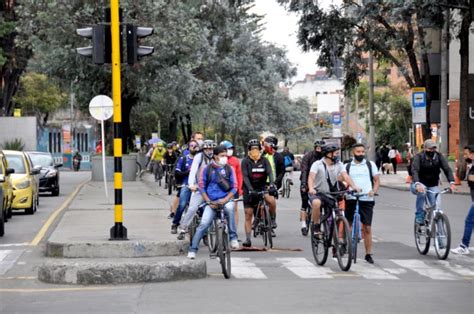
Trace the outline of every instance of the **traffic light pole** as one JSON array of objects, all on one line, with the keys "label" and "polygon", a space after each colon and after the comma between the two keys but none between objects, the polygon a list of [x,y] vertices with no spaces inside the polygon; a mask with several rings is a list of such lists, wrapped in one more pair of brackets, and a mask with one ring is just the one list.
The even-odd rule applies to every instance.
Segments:
[{"label": "traffic light pole", "polygon": [[115,199],[114,212],[115,224],[110,231],[110,240],[127,240],[127,230],[123,224],[123,207],[122,190],[123,186],[122,169],[122,128],[121,124],[122,120],[121,99],[121,74],[120,45],[120,31],[119,8],[119,0],[110,0],[111,25],[112,61],[112,91],[114,108],[113,113],[114,135],[114,189]]}]

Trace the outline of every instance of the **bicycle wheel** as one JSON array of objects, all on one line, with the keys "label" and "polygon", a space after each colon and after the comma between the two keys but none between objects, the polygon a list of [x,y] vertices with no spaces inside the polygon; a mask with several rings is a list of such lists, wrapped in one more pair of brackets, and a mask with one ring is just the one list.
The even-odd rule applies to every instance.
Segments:
[{"label": "bicycle wheel", "polygon": [[136,172],[136,177],[139,178],[141,177],[142,173],[142,167],[140,163],[138,162],[136,162],[137,171]]},{"label": "bicycle wheel", "polygon": [[334,225],[334,231],[333,238],[334,244],[336,248],[336,253],[339,266],[342,271],[347,271],[350,269],[352,261],[351,240],[349,225],[346,218],[342,216],[336,217],[336,222]]},{"label": "bicycle wheel", "polygon": [[229,239],[228,235],[223,226],[219,226],[217,229],[217,254],[219,258],[223,274],[226,279],[229,279],[231,275],[231,263],[230,252]]},{"label": "bicycle wheel", "polygon": [[216,225],[216,221],[214,220],[211,224],[208,230],[208,240],[209,246],[208,244],[209,252],[212,254],[216,252],[216,232],[217,228]]},{"label": "bicycle wheel", "polygon": [[287,193],[286,197],[289,198],[290,198],[291,189],[291,185],[288,179],[287,182],[288,184],[287,189]]},{"label": "bicycle wheel", "polygon": [[313,224],[310,225],[310,233],[311,233],[310,237],[313,255],[314,258],[317,264],[322,266],[326,263],[328,256],[329,247],[330,243],[329,232],[329,228],[327,220],[320,223],[320,230],[323,236],[322,239],[317,239],[314,235]]},{"label": "bicycle wheel", "polygon": [[421,225],[416,223],[415,219],[414,226],[414,232],[416,248],[420,254],[425,255],[428,253],[430,244],[430,233],[426,225],[425,224]]},{"label": "bicycle wheel", "polygon": [[167,183],[168,195],[171,195],[172,194],[173,186],[173,177],[168,171],[167,173]]},{"label": "bicycle wheel", "polygon": [[357,247],[359,242],[360,222],[360,218],[359,214],[355,214],[354,217],[352,228],[352,254],[354,263],[356,263],[357,259]]},{"label": "bicycle wheel", "polygon": [[451,239],[451,234],[450,225],[448,217],[444,214],[440,214],[442,213],[436,215],[435,219],[433,220],[432,227],[434,238],[434,245],[436,253],[439,259],[444,260],[448,257],[450,251]]},{"label": "bicycle wheel", "polygon": [[198,218],[195,216],[194,216],[190,224],[188,230],[189,228],[189,234],[190,244],[192,241],[193,237],[196,232],[197,227],[199,223],[198,222]]},{"label": "bicycle wheel", "polygon": [[266,234],[266,237],[267,241],[265,241],[265,245],[267,248],[271,248],[273,247],[272,228],[272,223],[268,205],[265,202],[264,207],[264,232],[262,232]]}]

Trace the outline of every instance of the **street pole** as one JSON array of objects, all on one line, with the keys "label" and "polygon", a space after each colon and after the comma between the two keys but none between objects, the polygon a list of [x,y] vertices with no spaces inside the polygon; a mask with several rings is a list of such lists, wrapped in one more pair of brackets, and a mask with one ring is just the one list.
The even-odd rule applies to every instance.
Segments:
[{"label": "street pole", "polygon": [[72,167],[72,159],[74,148],[74,138],[73,134],[74,116],[74,102],[75,96],[73,90],[73,82],[71,82],[70,87],[70,114],[71,118],[70,129],[70,139],[71,159],[71,169]]},{"label": "street pole", "polygon": [[373,52],[369,51],[369,156],[368,154],[369,160],[375,161],[376,158],[375,153],[375,134],[374,107],[374,83],[373,62],[373,58],[372,53]]},{"label": "street pole", "polygon": [[115,224],[110,230],[110,240],[127,240],[127,230],[123,224],[123,208],[122,191],[123,187],[122,168],[122,121],[121,98],[121,76],[120,69],[121,65],[120,54],[120,41],[119,0],[110,0],[111,28],[111,45],[112,55],[111,59],[112,63],[112,96],[114,107],[113,107],[114,137],[114,193],[115,199],[114,212]]},{"label": "street pole", "polygon": [[441,117],[440,142],[441,153],[446,156],[448,155],[448,120],[447,87],[448,84],[447,79],[448,55],[449,27],[449,8],[445,8],[444,15],[444,22],[443,27],[441,33],[441,88],[440,95]]},{"label": "street pole", "polygon": [[359,86],[356,87],[355,104],[355,128],[356,136],[358,136],[359,132],[359,95]]}]

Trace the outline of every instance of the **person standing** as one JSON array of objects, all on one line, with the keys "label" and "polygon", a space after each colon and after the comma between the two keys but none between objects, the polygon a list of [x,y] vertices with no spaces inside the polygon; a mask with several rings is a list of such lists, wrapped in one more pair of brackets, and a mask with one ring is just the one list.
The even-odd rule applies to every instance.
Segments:
[{"label": "person standing", "polygon": [[397,174],[397,156],[399,153],[396,147],[397,146],[392,146],[391,150],[388,153],[388,158],[390,159],[390,163],[392,164],[394,174]]},{"label": "person standing", "polygon": [[389,168],[385,169],[385,165],[389,163],[390,161],[388,154],[389,152],[389,148],[388,148],[386,143],[385,142],[380,150],[380,151],[382,159],[382,174],[384,174],[386,170],[387,175],[388,174],[390,174]]},{"label": "person standing", "polygon": [[[366,159],[365,152],[365,146],[360,143],[353,145],[352,151],[353,155],[353,160],[346,164],[345,167],[347,173],[355,184],[361,189],[361,193],[368,195],[359,198],[359,208],[360,220],[362,224],[362,229],[366,255],[365,256],[365,260],[372,265],[374,262],[372,255],[372,234],[371,229],[373,214],[373,209],[375,204],[374,195],[378,193],[380,184],[380,180],[376,165],[372,162]],[[347,194],[346,198],[345,209],[345,215],[352,227],[353,219],[356,207],[356,198]]]},{"label": "person standing", "polygon": [[[470,188],[471,198],[471,206],[466,217],[464,227],[464,231],[460,246],[450,251],[456,254],[465,255],[470,254],[469,246],[472,234],[474,227],[474,167],[471,166],[467,175],[468,184]],[[466,163],[472,163],[474,159],[474,145],[469,145],[464,148],[464,156]]]}]

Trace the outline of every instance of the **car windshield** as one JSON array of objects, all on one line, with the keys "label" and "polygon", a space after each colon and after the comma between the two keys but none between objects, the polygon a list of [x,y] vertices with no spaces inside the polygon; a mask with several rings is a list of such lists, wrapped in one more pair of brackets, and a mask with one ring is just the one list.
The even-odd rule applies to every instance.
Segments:
[{"label": "car windshield", "polygon": [[14,169],[16,171],[13,173],[18,174],[24,174],[26,173],[26,169],[24,161],[23,156],[19,155],[6,155],[7,161],[8,161],[8,165],[9,167]]},{"label": "car windshield", "polygon": [[45,154],[29,154],[33,164],[33,166],[37,166],[46,167],[53,166],[54,164],[53,157],[52,159],[51,155]]}]

